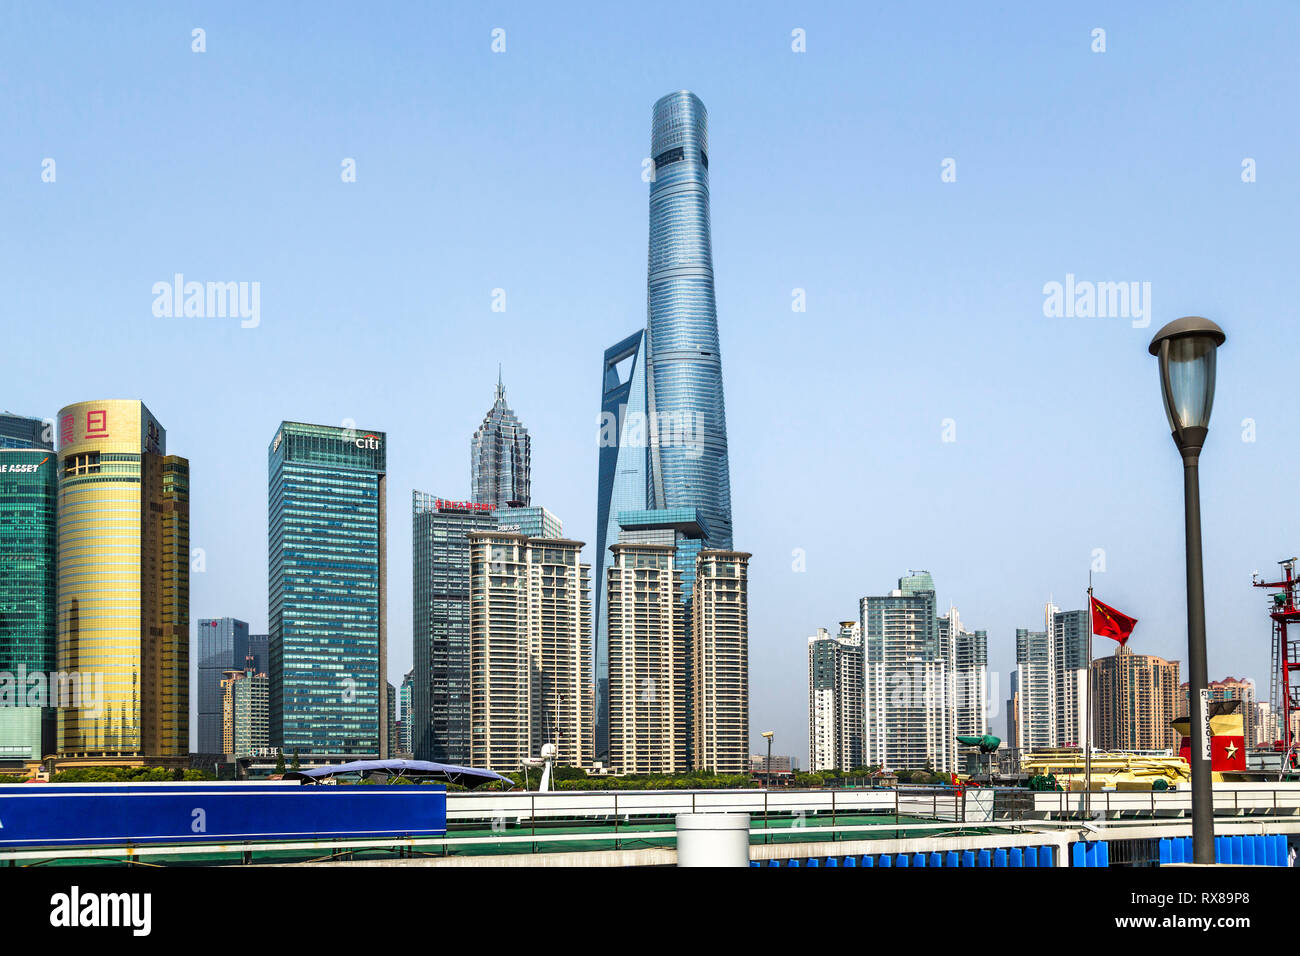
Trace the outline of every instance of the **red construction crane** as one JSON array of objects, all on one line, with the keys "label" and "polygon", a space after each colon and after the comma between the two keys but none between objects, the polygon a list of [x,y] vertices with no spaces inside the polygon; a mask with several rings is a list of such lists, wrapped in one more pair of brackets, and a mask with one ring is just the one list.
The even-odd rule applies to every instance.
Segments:
[{"label": "red construction crane", "polygon": [[1256,571],[1251,584],[1256,587],[1281,590],[1270,595],[1272,602],[1270,611],[1273,627],[1270,703],[1272,713],[1280,718],[1280,740],[1274,744],[1274,749],[1283,751],[1283,765],[1296,766],[1295,750],[1297,742],[1291,730],[1293,713],[1300,713],[1300,673],[1300,636],[1292,636],[1289,630],[1290,625],[1300,623],[1300,609],[1297,605],[1297,599],[1300,595],[1300,581],[1295,575],[1297,557],[1278,562],[1285,573],[1283,580],[1274,582],[1261,581]]}]

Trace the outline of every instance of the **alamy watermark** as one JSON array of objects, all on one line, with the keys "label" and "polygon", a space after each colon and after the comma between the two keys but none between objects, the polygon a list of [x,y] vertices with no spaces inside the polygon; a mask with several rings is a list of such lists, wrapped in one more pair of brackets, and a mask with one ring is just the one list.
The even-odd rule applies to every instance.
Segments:
[{"label": "alamy watermark", "polygon": [[1129,318],[1133,328],[1147,328],[1151,320],[1151,282],[1125,282],[1076,280],[1074,273],[1068,273],[1064,283],[1049,280],[1043,287],[1044,302],[1042,307],[1044,316],[1051,318]]},{"label": "alamy watermark", "polygon": [[260,281],[197,282],[185,280],[183,274],[177,272],[171,282],[161,281],[154,283],[151,293],[155,296],[152,308],[154,316],[160,318],[215,318],[238,317],[242,328],[257,328],[260,324]]},{"label": "alamy watermark", "polygon": [[16,671],[0,671],[0,707],[27,708],[54,708],[83,710],[88,717],[102,717],[104,674],[99,672],[59,671],[54,672],[30,671],[21,663]]},{"label": "alamy watermark", "polygon": [[598,419],[599,434],[598,441],[599,447],[617,447],[646,448],[653,442],[659,447],[684,447],[688,458],[700,458],[703,453],[704,428],[701,414],[689,410],[657,412],[629,411],[625,404],[620,406],[617,415],[610,411],[603,412]]}]

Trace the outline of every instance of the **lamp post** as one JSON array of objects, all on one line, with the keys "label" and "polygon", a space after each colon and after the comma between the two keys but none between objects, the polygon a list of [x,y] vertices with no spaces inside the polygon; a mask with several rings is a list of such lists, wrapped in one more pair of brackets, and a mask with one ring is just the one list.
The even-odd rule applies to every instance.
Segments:
[{"label": "lamp post", "polygon": [[767,742],[767,756],[765,764],[764,781],[764,844],[769,841],[768,826],[769,828],[768,810],[770,783],[771,759],[772,742],[774,735],[774,731],[766,731],[761,733]]},{"label": "lamp post", "polygon": [[1150,342],[1149,351],[1157,357],[1165,411],[1184,466],[1186,581],[1188,640],[1190,743],[1194,863],[1207,864],[1215,863],[1212,779],[1208,735],[1208,686],[1200,516],[1198,460],[1207,432],[1214,397],[1216,349],[1227,339],[1220,326],[1205,318],[1190,316],[1173,321],[1161,329]]}]

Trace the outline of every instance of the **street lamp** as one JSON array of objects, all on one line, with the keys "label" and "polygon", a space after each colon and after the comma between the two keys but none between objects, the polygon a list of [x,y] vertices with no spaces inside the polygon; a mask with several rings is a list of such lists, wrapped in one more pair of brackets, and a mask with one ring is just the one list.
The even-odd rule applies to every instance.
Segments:
[{"label": "street lamp", "polygon": [[1207,864],[1215,863],[1212,781],[1208,731],[1208,680],[1201,539],[1198,459],[1206,436],[1214,398],[1216,350],[1227,338],[1218,324],[1201,317],[1190,316],[1178,319],[1164,326],[1151,341],[1148,351],[1157,357],[1165,411],[1184,466],[1186,580],[1188,640],[1190,743],[1194,863]]},{"label": "street lamp", "polygon": [[769,842],[768,795],[770,788],[771,754],[774,731],[766,731],[761,734],[767,741],[767,756],[765,765],[764,782],[764,843]]}]

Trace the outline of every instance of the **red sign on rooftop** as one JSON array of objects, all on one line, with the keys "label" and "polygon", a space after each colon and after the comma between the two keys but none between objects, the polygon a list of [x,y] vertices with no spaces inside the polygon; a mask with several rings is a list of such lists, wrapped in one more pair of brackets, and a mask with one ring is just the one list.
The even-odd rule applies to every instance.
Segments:
[{"label": "red sign on rooftop", "polygon": [[438,498],[435,501],[435,505],[438,510],[443,511],[451,510],[458,511],[493,511],[497,506],[493,503],[479,503],[468,501],[455,501]]}]

